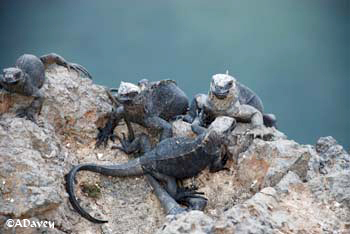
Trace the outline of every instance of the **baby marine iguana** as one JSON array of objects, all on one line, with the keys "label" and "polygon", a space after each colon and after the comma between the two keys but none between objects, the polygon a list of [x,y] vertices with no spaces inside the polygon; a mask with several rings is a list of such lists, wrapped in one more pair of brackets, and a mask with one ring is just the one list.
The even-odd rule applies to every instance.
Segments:
[{"label": "baby marine iguana", "polygon": [[167,138],[172,136],[172,126],[168,121],[176,116],[186,114],[188,107],[188,99],[185,93],[177,86],[175,81],[171,80],[164,80],[153,82],[149,82],[146,79],[139,81],[138,85],[121,81],[116,97],[117,102],[121,104],[116,110],[112,112],[104,128],[99,128],[96,145],[98,147],[103,144],[106,146],[109,138],[114,141],[115,137],[113,133],[114,129],[122,118],[131,120],[130,122],[138,123],[146,128],[153,129],[160,131],[160,140]]},{"label": "baby marine iguana", "polygon": [[53,53],[46,55],[39,58],[34,55],[29,54],[25,54],[19,57],[16,62],[14,67],[7,68],[3,69],[3,74],[0,75],[0,87],[11,93],[17,93],[26,96],[31,96],[35,98],[29,107],[23,108],[17,111],[17,117],[24,117],[34,122],[35,122],[34,114],[40,113],[44,98],[40,89],[43,85],[45,80],[45,69],[48,65],[56,63],[57,64],[65,67],[69,70],[72,69],[85,75],[90,78],[92,77],[85,68],[79,64],[69,63],[62,57],[56,54]]},{"label": "baby marine iguana", "polygon": [[200,112],[204,111],[203,115],[206,119],[201,121],[208,125],[218,116],[228,116],[233,117],[240,121],[247,122],[251,122],[253,126],[259,126],[264,125],[268,127],[276,126],[276,117],[272,114],[267,114],[263,112],[263,105],[261,100],[252,90],[240,83],[233,77],[227,74],[217,74],[212,77],[210,88],[209,95],[201,94],[196,95],[191,104],[189,112],[184,118],[185,121],[192,123]]},{"label": "baby marine iguana", "polygon": [[[183,211],[176,202],[191,203],[191,199],[196,199],[204,206],[206,205],[206,198],[199,196],[195,189],[178,188],[175,180],[189,178],[195,176],[205,168],[209,167],[210,172],[215,172],[224,169],[228,157],[226,153],[223,156],[224,149],[228,144],[228,135],[234,127],[234,125],[228,127],[225,132],[218,132],[214,130],[206,131],[198,125],[198,129],[192,128],[195,132],[202,133],[194,139],[183,137],[168,138],[160,142],[154,148],[138,158],[131,160],[126,163],[117,165],[109,165],[83,164],[75,166],[66,176],[66,186],[70,202],[77,212],[90,221],[96,223],[104,223],[108,221],[100,220],[93,217],[84,210],[79,204],[74,193],[74,183],[77,172],[82,170],[96,172],[108,176],[114,176],[121,177],[146,175],[155,192],[166,211],[175,214]],[[155,179],[166,183],[166,191],[163,189]],[[203,206],[198,209],[203,209]],[[124,145],[126,143],[124,138]]]}]

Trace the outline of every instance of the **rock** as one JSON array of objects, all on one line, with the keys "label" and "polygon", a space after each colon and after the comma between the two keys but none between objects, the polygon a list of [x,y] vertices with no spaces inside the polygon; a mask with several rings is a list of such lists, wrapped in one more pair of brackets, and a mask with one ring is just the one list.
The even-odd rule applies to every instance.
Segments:
[{"label": "rock", "polygon": [[298,184],[302,183],[302,182],[297,174],[291,171],[289,171],[287,175],[284,176],[276,186],[275,188],[278,192],[285,193],[289,192],[289,186],[291,185]]},{"label": "rock", "polygon": [[344,222],[338,219],[337,213],[322,206],[312,195],[307,186],[301,183],[290,185],[289,193],[286,195],[279,193],[273,188],[269,187],[265,188],[248,200],[241,204],[237,205],[225,212],[225,218],[217,228],[222,228],[224,222],[226,233],[345,233],[347,227]]},{"label": "rock", "polygon": [[294,171],[300,177],[303,179],[306,177],[308,168],[307,166],[312,153],[308,147],[301,146],[293,141],[283,139],[279,139],[275,141],[266,141],[256,138],[246,151],[239,155],[238,164],[238,174],[240,182],[246,187],[249,187],[256,192],[265,187],[271,186],[275,186],[282,178],[285,175],[290,171]]},{"label": "rock", "polygon": [[196,134],[191,130],[191,124],[186,122],[182,120],[177,120],[172,123],[173,136],[184,137],[196,138]]},{"label": "rock", "polygon": [[333,137],[327,136],[329,137],[321,137],[317,142],[316,146],[316,150],[319,156],[319,157],[315,158],[313,168],[316,168],[316,172],[323,174],[331,173],[331,172],[344,170],[345,169],[350,169],[350,155],[344,150],[342,146],[338,145],[336,141]]},{"label": "rock", "polygon": [[338,145],[335,139],[331,137],[321,137],[317,142],[316,147],[317,155],[313,159],[308,174],[310,189],[316,194],[320,200],[327,202],[333,202],[335,201],[345,206],[350,210],[350,155],[344,150],[342,146]]},{"label": "rock", "polygon": [[[196,134],[192,131],[191,126],[191,124],[186,122],[182,120],[177,120],[172,123],[173,136],[195,138]],[[232,126],[234,119],[230,117],[223,116],[219,116],[221,117],[218,117],[212,122],[208,128],[209,130],[214,129],[219,132],[222,132],[228,129]]]},{"label": "rock", "polygon": [[0,215],[14,217],[31,217],[56,208],[62,203],[64,191],[63,182],[64,171],[61,160],[64,160],[64,152],[60,146],[60,142],[55,136],[53,128],[41,128],[29,121],[17,118],[0,119],[0,180],[1,184],[0,209]]},{"label": "rock", "polygon": [[167,216],[167,222],[158,230],[157,234],[170,234],[191,233],[198,233],[208,234],[213,233],[214,229],[214,221],[209,217],[200,211],[191,211],[175,216]]},{"label": "rock", "polygon": [[[15,117],[16,109],[27,105],[33,100],[19,95],[0,92],[0,187],[0,233],[56,233],[181,233],[350,233],[350,173],[349,169],[350,155],[331,137],[321,137],[315,147],[296,143],[274,128],[251,129],[250,124],[238,122],[230,137],[228,169],[214,173],[205,170],[196,177],[183,181],[184,186],[197,185],[209,200],[205,211],[192,211],[173,216],[166,216],[146,180],[142,177],[114,178],[88,172],[79,172],[77,176],[76,193],[81,205],[92,215],[110,220],[109,224],[97,225],[89,222],[76,213],[69,203],[65,188],[64,176],[75,164],[87,162],[110,165],[127,162],[130,158],[122,152],[108,148],[95,149],[94,145],[98,127],[102,127],[112,107],[103,87],[95,84],[89,79],[78,77],[75,72],[69,73],[64,67],[52,66],[46,73],[48,79],[43,88],[46,98],[37,124]],[[55,229],[33,228],[5,228],[4,224],[8,218],[29,219],[35,221],[47,220],[55,223]],[[174,135],[179,136],[195,137],[189,124],[177,119],[173,124]],[[230,117],[220,117],[209,127],[221,131],[230,125]],[[128,133],[125,125],[122,121],[115,130],[115,134]],[[83,185],[88,185],[92,188],[98,188],[98,197],[85,189]],[[150,133],[138,125],[134,124],[136,134],[141,132]],[[152,133],[152,143],[157,143],[158,137]]]},{"label": "rock", "polygon": [[231,129],[232,131],[232,127],[236,125],[233,125],[235,121],[235,119],[230,117],[224,116],[219,116],[212,122],[208,128],[210,130],[214,130],[218,132],[225,132]]}]

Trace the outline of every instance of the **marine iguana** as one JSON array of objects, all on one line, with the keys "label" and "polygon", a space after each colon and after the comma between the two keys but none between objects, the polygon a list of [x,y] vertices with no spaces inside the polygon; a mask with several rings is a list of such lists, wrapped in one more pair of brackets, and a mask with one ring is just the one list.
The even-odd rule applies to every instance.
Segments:
[{"label": "marine iguana", "polygon": [[208,125],[218,116],[228,116],[236,118],[238,120],[245,122],[251,122],[253,126],[260,126],[263,124],[268,127],[276,126],[276,119],[274,115],[264,113],[263,105],[261,100],[252,90],[240,83],[233,77],[228,74],[215,74],[212,78],[208,95],[202,94],[196,95],[192,102],[188,113],[184,118],[185,121],[192,123],[201,111],[203,111],[206,118],[203,122]]},{"label": "marine iguana", "polygon": [[[152,186],[155,187],[156,194],[161,202],[166,211],[179,212],[183,211],[174,201],[187,203],[191,203],[191,199],[199,199],[196,201],[205,206],[205,198],[193,189],[178,188],[175,180],[189,178],[195,176],[205,168],[209,167],[210,172],[215,172],[224,169],[228,157],[226,153],[223,156],[224,149],[228,144],[228,135],[235,125],[231,125],[223,132],[218,132],[214,130],[207,130],[200,127],[199,125],[197,129],[193,126],[193,130],[200,133],[195,139],[183,137],[175,137],[165,139],[159,143],[151,150],[147,152],[141,157],[131,160],[124,164],[112,165],[83,164],[73,167],[66,177],[66,188],[69,195],[69,201],[77,212],[85,218],[94,223],[104,223],[108,221],[94,218],[83,209],[79,204],[75,196],[74,189],[74,183],[77,172],[82,170],[96,172],[108,176],[114,176],[121,177],[146,175]],[[166,183],[166,191],[163,191],[154,178]],[[126,143],[126,138],[123,143]]]},{"label": "marine iguana", "polygon": [[20,109],[16,112],[18,117],[24,117],[36,123],[34,115],[40,112],[44,99],[42,91],[40,90],[45,81],[45,70],[48,65],[56,63],[57,64],[65,67],[69,70],[72,69],[85,75],[90,78],[92,77],[85,68],[79,64],[69,63],[61,56],[50,52],[50,54],[44,55],[39,58],[37,56],[29,54],[25,54],[19,57],[16,62],[14,67],[7,68],[3,69],[3,74],[0,75],[0,87],[11,93],[17,93],[26,96],[32,96],[34,99],[30,106],[25,108]]},{"label": "marine iguana", "polygon": [[115,109],[110,115],[105,127],[97,129],[99,130],[97,137],[96,148],[103,144],[106,146],[109,138],[114,142],[115,136],[113,133],[114,129],[122,118],[127,118],[132,122],[140,124],[146,128],[153,129],[160,131],[160,140],[167,138],[172,136],[172,129],[171,125],[168,121],[176,116],[181,115],[186,113],[188,108],[188,99],[185,93],[177,86],[175,81],[171,80],[164,80],[153,82],[143,79],[137,85],[130,83],[122,82],[117,90],[117,94],[115,97],[120,106]]}]

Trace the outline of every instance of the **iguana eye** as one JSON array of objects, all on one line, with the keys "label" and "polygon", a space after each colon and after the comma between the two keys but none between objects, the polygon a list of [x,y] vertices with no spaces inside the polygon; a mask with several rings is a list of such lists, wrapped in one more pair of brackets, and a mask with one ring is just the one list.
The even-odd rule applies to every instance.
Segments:
[{"label": "iguana eye", "polygon": [[233,81],[231,81],[227,84],[230,86],[234,85],[233,84]]}]

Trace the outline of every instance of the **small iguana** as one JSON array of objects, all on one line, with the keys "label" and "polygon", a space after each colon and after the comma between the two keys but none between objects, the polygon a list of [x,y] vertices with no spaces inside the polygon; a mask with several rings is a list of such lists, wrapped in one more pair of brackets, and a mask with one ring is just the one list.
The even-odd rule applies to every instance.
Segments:
[{"label": "small iguana", "polygon": [[171,80],[164,80],[153,82],[149,82],[145,79],[140,81],[137,85],[130,83],[122,82],[117,90],[116,101],[121,104],[111,114],[104,128],[99,128],[96,145],[98,147],[103,144],[105,147],[109,139],[114,140],[116,136],[112,133],[122,118],[126,118],[130,120],[130,122],[137,123],[149,129],[154,129],[160,132],[160,140],[171,137],[172,135],[172,126],[168,121],[177,116],[185,114],[188,109],[188,99],[185,93],[177,86],[175,81]]},{"label": "small iguana", "polygon": [[[198,195],[201,194],[192,189],[179,188],[175,180],[182,179],[193,177],[206,168],[209,167],[210,172],[215,172],[224,169],[228,156],[225,149],[228,144],[228,135],[234,127],[235,122],[232,122],[233,125],[228,127],[224,132],[218,132],[214,130],[206,130],[198,126],[198,128],[192,127],[193,131],[200,133],[196,138],[176,137],[165,139],[159,143],[151,150],[147,152],[141,157],[131,160],[126,163],[117,165],[109,165],[83,164],[75,166],[66,176],[66,186],[70,202],[77,212],[90,221],[96,223],[103,223],[107,220],[100,220],[93,217],[84,210],[79,204],[75,196],[74,189],[74,183],[77,172],[82,170],[96,172],[108,176],[114,176],[121,177],[146,175],[151,184],[155,189],[156,194],[167,212],[171,211],[174,213],[183,211],[174,201],[190,204],[197,207],[197,209],[203,209],[206,204],[206,198]],[[155,178],[166,183],[166,191],[162,190],[154,179]],[[121,141],[124,146],[128,144],[125,138]]]},{"label": "small iguana", "polygon": [[238,121],[247,122],[251,122],[253,126],[260,126],[264,124],[266,127],[276,126],[276,117],[272,114],[267,114],[263,112],[263,105],[261,100],[252,90],[240,83],[233,77],[227,74],[215,74],[212,78],[208,95],[202,94],[197,94],[191,103],[189,113],[184,118],[185,121],[192,123],[202,110],[205,117],[205,119],[201,121],[207,126],[218,116],[227,116],[236,118]]},{"label": "small iguana", "polygon": [[34,122],[35,122],[35,115],[40,113],[44,98],[41,89],[45,81],[45,70],[48,65],[56,63],[57,64],[65,67],[69,70],[72,69],[85,75],[91,78],[91,76],[85,68],[79,64],[69,63],[62,57],[53,53],[39,57],[29,54],[25,54],[19,57],[16,62],[14,67],[7,68],[3,69],[3,74],[0,75],[0,87],[11,93],[16,93],[21,95],[34,97],[34,99],[30,106],[25,108],[20,109],[16,112],[18,117],[24,117]]}]

